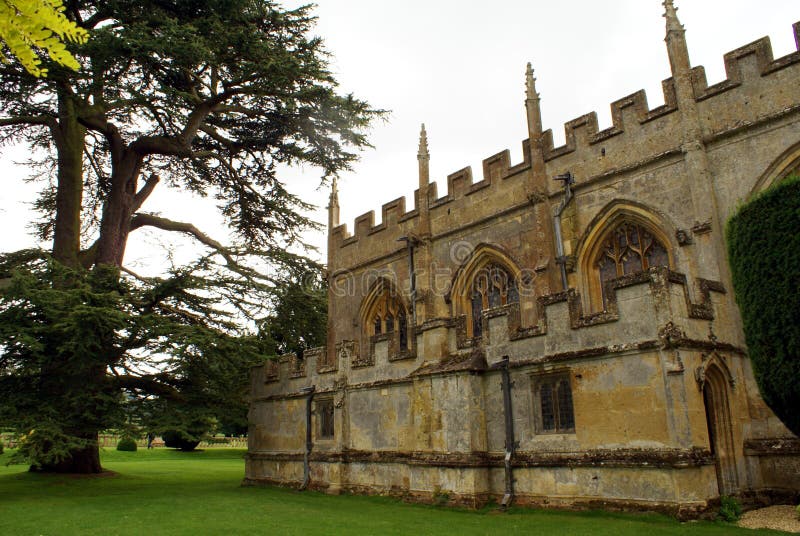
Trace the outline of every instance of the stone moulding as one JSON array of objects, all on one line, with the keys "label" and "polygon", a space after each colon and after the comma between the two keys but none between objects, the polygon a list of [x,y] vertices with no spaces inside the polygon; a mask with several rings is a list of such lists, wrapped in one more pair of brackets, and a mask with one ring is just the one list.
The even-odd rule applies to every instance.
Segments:
[{"label": "stone moulding", "polygon": [[[715,510],[719,505],[713,501],[688,501],[674,502],[611,498],[603,499],[564,496],[558,497],[551,497],[521,493],[516,493],[514,501],[515,506],[568,510],[592,510],[657,512],[684,521],[695,519]],[[434,491],[422,491],[394,486],[383,488],[353,484],[348,484],[334,487],[327,483],[311,481],[308,489],[330,493],[333,488],[337,494],[343,492],[361,495],[381,495],[412,502],[431,503],[441,505],[443,495]],[[488,504],[493,500],[497,502],[502,497],[502,493],[459,493],[447,491],[445,505],[473,508],[480,508]],[[295,482],[263,477],[258,479],[246,478],[242,481],[242,486],[253,486],[272,485],[297,489],[300,485],[299,481]],[[713,513],[709,519],[713,519]]]},{"label": "stone moulding", "polygon": [[[577,452],[516,452],[512,461],[513,468],[558,467],[653,468],[665,468],[682,469],[714,465],[714,458],[708,449],[696,447],[686,449],[669,448],[637,449],[595,449]],[[387,463],[419,466],[457,468],[499,468],[504,466],[504,454],[499,452],[484,452],[450,453],[415,451],[364,451],[346,449],[336,452],[313,451],[309,458],[311,462],[333,463]],[[252,452],[247,454],[248,459],[284,462],[303,462],[303,452]]]},{"label": "stone moulding", "polygon": [[[412,383],[415,378],[429,376],[464,373],[477,374],[498,370],[499,366],[498,362],[487,366],[484,352],[477,346],[469,353],[455,354],[436,362],[424,363],[407,377],[343,385],[341,388],[350,391],[369,389]],[[515,359],[508,364],[513,369],[542,364],[609,357],[622,357],[626,355],[636,356],[641,351],[662,349],[663,341],[658,339],[628,343],[624,343],[587,348],[579,350],[553,353],[526,359]],[[717,351],[742,357],[746,356],[746,349],[722,342],[687,338],[680,338],[673,341],[670,349],[703,351],[704,352]],[[253,402],[261,402],[290,399],[305,396],[303,392],[298,391],[252,398]],[[279,381],[275,378],[269,382]]]},{"label": "stone moulding", "polygon": [[753,439],[744,441],[744,449],[745,455],[752,456],[793,456],[800,455],[800,439],[796,438],[769,438],[765,439]]}]

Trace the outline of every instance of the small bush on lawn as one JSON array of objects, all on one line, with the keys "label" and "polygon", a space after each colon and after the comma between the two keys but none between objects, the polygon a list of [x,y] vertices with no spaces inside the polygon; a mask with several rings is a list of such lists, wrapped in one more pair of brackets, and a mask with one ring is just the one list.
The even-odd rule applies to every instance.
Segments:
[{"label": "small bush on lawn", "polygon": [[4,453],[4,446],[1,440],[0,442],[0,455]]},{"label": "small bush on lawn", "polygon": [[740,503],[735,498],[727,496],[721,496],[721,504],[719,512],[719,516],[726,522],[736,522],[740,517],[742,513],[742,508]]},{"label": "small bush on lawn", "polygon": [[116,450],[121,451],[133,452],[137,451],[137,444],[132,438],[128,437],[123,437],[117,444]]}]

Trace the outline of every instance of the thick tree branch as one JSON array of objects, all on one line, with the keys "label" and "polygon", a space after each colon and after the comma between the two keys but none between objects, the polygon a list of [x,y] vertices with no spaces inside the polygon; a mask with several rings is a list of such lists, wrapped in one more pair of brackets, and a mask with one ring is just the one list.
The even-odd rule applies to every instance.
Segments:
[{"label": "thick tree branch", "polygon": [[50,116],[42,115],[40,116],[21,116],[5,118],[0,118],[0,126],[14,126],[33,125],[46,126],[52,129],[56,128],[57,122],[55,118]]},{"label": "thick tree branch", "polygon": [[202,232],[191,223],[179,222],[150,214],[142,213],[135,213],[131,219],[130,231],[147,226],[169,231],[187,234],[212,249],[225,260],[227,268],[252,282],[269,280],[273,282],[272,278],[253,269],[240,264],[235,257],[242,255],[243,253],[233,251]]},{"label": "thick tree branch", "polygon": [[159,176],[155,174],[151,174],[142,187],[135,195],[132,210],[134,213],[138,210],[150,195],[160,180]]},{"label": "thick tree branch", "polygon": [[126,268],[125,266],[121,266],[120,269],[123,272],[128,274],[141,282],[148,284],[152,284],[155,278],[147,278],[138,274],[130,269]]},{"label": "thick tree branch", "polygon": [[113,381],[119,388],[132,390],[136,389],[140,390],[173,400],[180,401],[185,399],[181,393],[175,388],[160,381],[158,377],[154,375],[144,376],[122,375],[113,376]]},{"label": "thick tree branch", "polygon": [[149,226],[158,228],[167,231],[180,232],[191,235],[200,242],[209,247],[215,250],[228,260],[231,252],[220,243],[203,233],[192,224],[183,222],[179,222],[150,214],[140,213],[135,213],[131,220],[130,229],[132,231],[144,226]]},{"label": "thick tree branch", "polygon": [[222,104],[227,100],[238,95],[243,95],[257,93],[256,89],[240,87],[236,87],[222,92],[197,105],[189,115],[182,131],[177,136],[143,136],[131,143],[129,147],[133,151],[142,156],[154,154],[169,156],[191,157],[191,145],[209,115],[221,111],[227,111],[228,107]]}]

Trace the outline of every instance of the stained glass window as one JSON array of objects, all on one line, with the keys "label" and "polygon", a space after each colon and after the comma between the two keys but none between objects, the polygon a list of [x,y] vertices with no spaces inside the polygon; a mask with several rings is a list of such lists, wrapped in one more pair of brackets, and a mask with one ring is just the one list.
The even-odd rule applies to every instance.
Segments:
[{"label": "stained glass window", "polygon": [[515,280],[504,267],[498,264],[492,263],[487,265],[479,271],[473,280],[471,300],[472,337],[480,337],[482,333],[481,319],[483,310],[519,302],[519,294]]},{"label": "stained glass window", "polygon": [[653,266],[669,266],[669,258],[666,247],[650,232],[643,226],[637,223],[629,222],[624,222],[610,232],[602,245],[600,254],[595,264],[598,274],[604,305],[607,299],[605,286],[606,282],[621,276],[644,271]]},{"label": "stained glass window", "polygon": [[405,308],[396,295],[395,295],[387,289],[374,303],[370,311],[368,318],[372,318],[373,335],[389,334],[397,336],[400,348],[404,350],[408,348],[408,329],[407,314]]}]

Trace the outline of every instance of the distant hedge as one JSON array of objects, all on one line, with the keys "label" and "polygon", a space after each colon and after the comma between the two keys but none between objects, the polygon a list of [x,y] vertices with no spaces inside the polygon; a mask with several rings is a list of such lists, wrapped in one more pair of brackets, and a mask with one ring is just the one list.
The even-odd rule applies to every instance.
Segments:
[{"label": "distant hedge", "polygon": [[765,402],[795,435],[800,435],[800,177],[793,177],[783,181],[740,208],[727,224],[726,237],[736,299],[742,314],[746,339],[756,378]]}]

